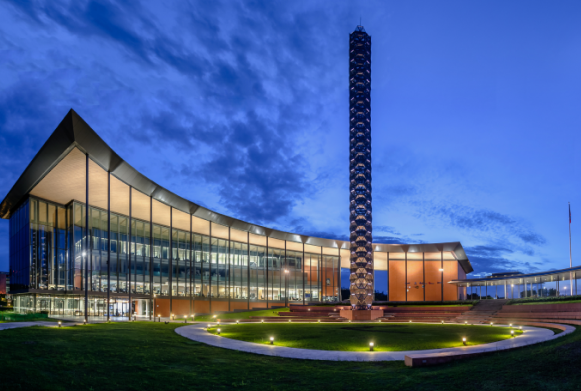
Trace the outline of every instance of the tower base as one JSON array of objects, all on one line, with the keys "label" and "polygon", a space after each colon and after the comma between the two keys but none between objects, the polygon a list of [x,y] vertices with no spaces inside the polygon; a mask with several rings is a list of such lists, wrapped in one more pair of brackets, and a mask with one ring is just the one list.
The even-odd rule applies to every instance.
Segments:
[{"label": "tower base", "polygon": [[384,310],[340,310],[340,316],[349,320],[356,321],[371,321],[379,318],[384,315]]}]

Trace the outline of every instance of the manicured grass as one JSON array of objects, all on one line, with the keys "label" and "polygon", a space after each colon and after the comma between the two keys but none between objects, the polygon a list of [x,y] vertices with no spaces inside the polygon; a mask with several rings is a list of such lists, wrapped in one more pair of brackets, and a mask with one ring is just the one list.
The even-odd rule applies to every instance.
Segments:
[{"label": "manicured grass", "polygon": [[12,312],[2,312],[0,315],[0,323],[13,322],[18,322],[41,321],[56,321],[58,320],[48,318],[47,314],[34,313],[32,314],[20,314]]},{"label": "manicured grass", "polygon": [[569,300],[565,301],[545,301],[531,302],[515,303],[510,304],[512,305],[543,305],[549,304],[553,305],[564,304],[581,303],[581,300]]},{"label": "manicured grass", "polygon": [[577,332],[549,342],[510,351],[505,351],[434,367],[420,368],[408,368],[401,362],[351,362],[296,360],[250,354],[212,347],[183,338],[173,331],[182,324],[174,324],[135,322],[92,325],[50,329],[37,327],[0,331],[0,345],[2,349],[2,371],[10,376],[3,376],[0,382],[0,390],[156,390],[239,390],[365,390],[464,391],[475,388],[482,390],[557,390],[561,391],[578,390],[581,380],[581,333]]},{"label": "manicured grass", "polygon": [[[275,317],[278,316],[278,312],[288,312],[290,308],[281,308],[277,309],[272,309],[253,311],[230,313],[221,314],[213,315],[208,315],[196,316],[195,320],[200,322],[207,321],[211,321],[219,319],[247,319],[253,316]],[[184,319],[183,317],[176,319]]]},{"label": "manicured grass", "polygon": [[[272,324],[258,324],[220,325],[221,336],[234,339],[264,344],[269,344],[270,337],[274,337],[276,345],[297,348],[346,351],[368,351],[370,342],[374,343],[376,351],[394,351],[436,349],[463,346],[462,337],[467,338],[467,345],[477,345],[511,338],[510,329],[502,327],[429,324],[366,324],[354,323],[332,324],[318,323],[304,324]],[[218,327],[213,327],[208,331],[215,334]],[[515,329],[515,334],[520,335],[520,331]]]}]

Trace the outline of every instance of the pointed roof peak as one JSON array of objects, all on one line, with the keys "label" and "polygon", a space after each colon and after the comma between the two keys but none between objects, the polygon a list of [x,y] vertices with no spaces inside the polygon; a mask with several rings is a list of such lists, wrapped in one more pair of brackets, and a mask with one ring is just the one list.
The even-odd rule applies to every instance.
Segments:
[{"label": "pointed roof peak", "polygon": [[364,32],[366,32],[363,26],[361,25],[357,25],[355,31]]}]

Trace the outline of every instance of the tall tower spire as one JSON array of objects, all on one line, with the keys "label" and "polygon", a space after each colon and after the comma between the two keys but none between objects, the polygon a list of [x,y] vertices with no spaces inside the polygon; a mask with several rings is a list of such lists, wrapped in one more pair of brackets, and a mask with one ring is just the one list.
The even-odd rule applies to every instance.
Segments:
[{"label": "tall tower spire", "polygon": [[350,302],[354,310],[371,309],[373,299],[374,273],[372,240],[371,171],[371,112],[370,101],[371,79],[371,38],[359,24],[354,32],[350,34],[349,50],[350,128],[349,132],[350,146],[349,166],[350,174]]}]

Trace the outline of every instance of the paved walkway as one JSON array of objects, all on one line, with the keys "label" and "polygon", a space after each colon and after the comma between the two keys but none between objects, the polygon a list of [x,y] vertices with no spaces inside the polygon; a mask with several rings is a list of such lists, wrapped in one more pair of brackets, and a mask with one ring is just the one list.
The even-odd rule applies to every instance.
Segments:
[{"label": "paved walkway", "polygon": [[[175,329],[176,333],[189,339],[217,347],[251,353],[280,357],[299,359],[341,361],[404,361],[405,355],[414,354],[449,353],[478,353],[498,351],[535,344],[561,337],[574,331],[575,327],[564,325],[565,331],[555,335],[552,330],[537,327],[523,326],[524,334],[518,337],[492,343],[473,346],[439,349],[408,351],[386,352],[353,352],[318,350],[293,348],[271,345],[265,345],[236,340],[222,337],[208,333],[205,329],[206,323],[186,326]],[[508,327],[508,325],[496,325],[492,327]]]}]

